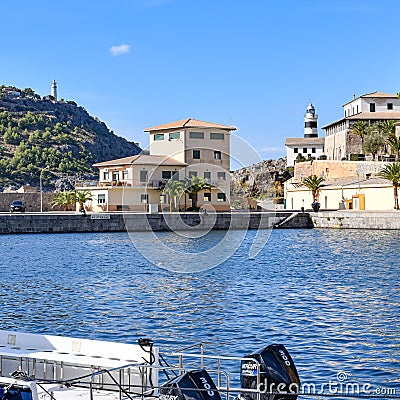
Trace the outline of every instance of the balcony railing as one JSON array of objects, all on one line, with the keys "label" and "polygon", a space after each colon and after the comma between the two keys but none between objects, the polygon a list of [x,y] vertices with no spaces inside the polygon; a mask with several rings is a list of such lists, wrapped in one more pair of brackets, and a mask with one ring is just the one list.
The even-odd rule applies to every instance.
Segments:
[{"label": "balcony railing", "polygon": [[[139,181],[141,180],[128,180],[114,181],[95,181],[91,180],[85,181],[76,181],[75,186],[79,188],[110,187],[120,187],[143,188],[152,188],[156,189],[161,188],[169,181],[167,180],[151,180],[144,182]],[[221,178],[215,180],[205,179],[206,182],[212,186],[217,187],[226,184],[228,180]],[[181,180],[182,184],[186,181]]]},{"label": "balcony railing", "polygon": [[167,180],[150,180],[143,182],[139,180],[125,179],[127,180],[113,181],[80,181],[76,182],[76,187],[123,187],[144,188],[149,187],[153,188],[157,188],[161,187]]}]

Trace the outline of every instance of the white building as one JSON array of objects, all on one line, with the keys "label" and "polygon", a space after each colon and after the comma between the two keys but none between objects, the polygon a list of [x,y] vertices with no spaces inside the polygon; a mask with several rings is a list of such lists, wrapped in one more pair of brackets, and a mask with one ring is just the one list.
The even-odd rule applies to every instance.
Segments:
[{"label": "white building", "polygon": [[353,96],[353,100],[344,104],[343,109],[344,117],[323,127],[325,131],[325,153],[329,160],[346,160],[351,153],[362,153],[361,138],[351,133],[351,126],[358,121],[362,120],[370,124],[387,120],[400,121],[400,100],[396,95],[379,92],[373,92],[357,97]]},{"label": "white building", "polygon": [[237,129],[235,127],[201,121],[190,118],[144,129],[150,134],[150,155],[138,155],[99,163],[94,165],[99,168],[99,181],[89,185],[79,185],[78,190],[87,189],[91,191],[94,200],[86,207],[93,211],[146,211],[149,203],[158,205],[158,209],[167,208],[169,201],[168,196],[162,190],[163,185],[170,179],[184,181],[194,176],[198,176],[204,178],[211,188],[200,192],[194,197],[186,194],[182,195],[178,202],[179,209],[184,210],[191,209],[196,204],[198,208],[209,204],[217,211],[230,211],[229,195],[230,191],[230,132]]},{"label": "white building", "polygon": [[294,166],[294,177],[284,183],[285,195],[285,208],[289,210],[311,209],[311,205],[313,201],[312,192],[301,183],[307,176],[314,175],[324,178],[319,195],[321,210],[351,209],[356,210],[388,210],[393,209],[394,200],[392,183],[380,177],[379,173],[385,166],[385,162],[360,161],[316,160],[318,161],[298,163]]},{"label": "white building", "polygon": [[306,113],[304,117],[304,138],[287,138],[285,142],[286,150],[287,167],[293,167],[299,154],[300,154],[306,159],[312,158],[316,159],[324,154],[324,138],[318,138],[318,128],[317,123],[318,117],[315,112],[315,109],[311,102],[306,109]]}]

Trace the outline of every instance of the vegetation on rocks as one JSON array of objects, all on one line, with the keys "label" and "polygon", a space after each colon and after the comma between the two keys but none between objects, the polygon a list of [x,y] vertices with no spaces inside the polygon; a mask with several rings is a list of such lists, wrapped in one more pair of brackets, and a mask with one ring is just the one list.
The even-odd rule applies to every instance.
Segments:
[{"label": "vegetation on rocks", "polygon": [[257,201],[269,199],[275,203],[283,203],[283,183],[293,176],[293,168],[286,168],[286,158],[281,158],[277,160],[265,160],[256,164],[236,170],[231,173],[231,202],[234,208],[257,208]]},{"label": "vegetation on rocks", "polygon": [[[52,101],[47,98],[43,99],[30,88],[22,89],[1,85],[0,90],[0,186],[31,184],[37,187],[42,169],[46,167],[49,172],[43,175],[43,185],[54,187],[54,181],[63,176],[67,177],[90,176],[96,173],[91,164],[130,155],[138,154],[141,150],[136,144],[116,135],[108,129],[106,125],[97,118],[90,116],[84,108],[79,106],[73,101]],[[9,95],[11,91],[18,92],[19,96]]]}]

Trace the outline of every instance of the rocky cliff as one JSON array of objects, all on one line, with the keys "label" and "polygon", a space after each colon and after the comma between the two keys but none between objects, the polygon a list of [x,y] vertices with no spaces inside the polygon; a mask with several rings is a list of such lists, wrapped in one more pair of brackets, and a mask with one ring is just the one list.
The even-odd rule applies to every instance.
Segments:
[{"label": "rocky cliff", "polygon": [[29,184],[34,185],[38,184],[40,172],[47,165],[53,173],[44,177],[44,182],[48,185],[63,176],[75,177],[79,175],[87,177],[96,173],[92,166],[94,163],[137,154],[141,151],[138,145],[114,134],[102,121],[88,114],[84,107],[78,105],[73,101],[56,101],[46,98],[42,99],[32,91],[27,93],[21,90],[18,96],[15,91],[5,90],[3,85],[0,97],[0,186]]},{"label": "rocky cliff", "polygon": [[256,164],[231,172],[231,202],[235,207],[235,203],[239,207],[246,207],[255,208],[257,200],[271,199],[274,203],[279,203],[283,201],[283,182],[292,177],[293,171],[286,168],[286,158],[281,158],[277,160],[265,160]]}]

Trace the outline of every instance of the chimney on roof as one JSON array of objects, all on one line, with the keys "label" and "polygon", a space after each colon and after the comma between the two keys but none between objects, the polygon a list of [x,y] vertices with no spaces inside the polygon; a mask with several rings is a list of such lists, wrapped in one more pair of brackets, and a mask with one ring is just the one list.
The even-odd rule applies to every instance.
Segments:
[{"label": "chimney on roof", "polygon": [[357,95],[353,94],[353,100],[357,97],[355,96]]}]

